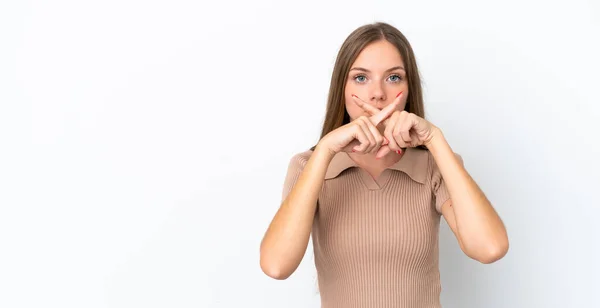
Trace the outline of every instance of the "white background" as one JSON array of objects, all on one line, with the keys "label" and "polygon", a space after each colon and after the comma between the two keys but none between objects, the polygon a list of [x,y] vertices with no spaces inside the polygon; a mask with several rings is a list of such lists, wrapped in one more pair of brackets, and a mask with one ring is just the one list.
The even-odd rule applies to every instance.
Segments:
[{"label": "white background", "polygon": [[446,223],[442,221],[441,246],[442,304],[446,307],[600,307],[599,150],[600,4],[596,1],[321,1],[314,2],[258,1],[214,2],[182,1],[4,1],[0,3],[0,307],[320,307],[311,248],[296,273],[284,282],[268,278],[259,268],[259,242],[278,205],[289,158],[316,143],[322,124],[330,76],[337,51],[348,34],[362,24],[382,20],[399,28],[412,43],[423,78],[428,119],[442,128],[454,151],[462,156],[469,171],[489,197],[506,224],[512,245],[506,258],[485,266],[463,255]]}]

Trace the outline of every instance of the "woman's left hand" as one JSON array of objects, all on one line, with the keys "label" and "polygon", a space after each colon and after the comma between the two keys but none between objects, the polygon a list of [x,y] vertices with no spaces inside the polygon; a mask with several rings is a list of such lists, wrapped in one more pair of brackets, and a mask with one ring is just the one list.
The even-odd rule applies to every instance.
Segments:
[{"label": "woman's left hand", "polygon": [[[435,125],[411,112],[396,110],[382,123],[385,127],[384,136],[389,142],[388,147],[382,148],[375,156],[379,158],[384,156],[391,150],[400,153],[407,147],[416,147],[422,145],[429,146],[435,136],[439,133],[439,129]],[[380,111],[379,109],[362,101],[357,97],[353,95],[353,101],[364,110],[371,115]]]}]

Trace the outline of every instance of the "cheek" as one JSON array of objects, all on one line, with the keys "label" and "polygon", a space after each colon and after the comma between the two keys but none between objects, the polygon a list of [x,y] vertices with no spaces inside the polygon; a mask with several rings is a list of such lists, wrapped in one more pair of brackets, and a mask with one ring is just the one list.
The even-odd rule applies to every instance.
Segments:
[{"label": "cheek", "polygon": [[366,115],[366,113],[358,106],[354,103],[350,101],[346,100],[346,105],[345,103],[346,109],[347,111],[350,116],[350,118],[354,120],[355,119],[362,115]]},{"label": "cheek", "polygon": [[398,107],[398,110],[405,110],[406,105],[407,101],[406,95],[405,97]]}]

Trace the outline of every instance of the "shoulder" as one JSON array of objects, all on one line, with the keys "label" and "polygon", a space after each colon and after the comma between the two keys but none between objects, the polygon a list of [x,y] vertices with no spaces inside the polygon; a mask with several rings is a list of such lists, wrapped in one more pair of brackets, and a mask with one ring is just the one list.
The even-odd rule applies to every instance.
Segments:
[{"label": "shoulder", "polygon": [[292,160],[296,160],[305,162],[309,160],[313,152],[312,150],[308,150],[301,152],[297,153],[292,156]]},{"label": "shoulder", "polygon": [[295,153],[289,160],[288,167],[288,171],[293,171],[302,170],[307,163],[311,156],[313,152],[312,150],[306,150],[306,151]]},{"label": "shoulder", "polygon": [[303,152],[297,153],[291,156],[288,166],[287,171],[285,178],[282,196],[283,201],[287,196],[297,181],[299,177],[307,163],[313,151],[308,150]]},{"label": "shoulder", "polygon": [[304,164],[309,160],[313,152],[312,150],[307,150],[305,151],[296,153],[292,156],[291,157],[290,162],[292,162]]}]

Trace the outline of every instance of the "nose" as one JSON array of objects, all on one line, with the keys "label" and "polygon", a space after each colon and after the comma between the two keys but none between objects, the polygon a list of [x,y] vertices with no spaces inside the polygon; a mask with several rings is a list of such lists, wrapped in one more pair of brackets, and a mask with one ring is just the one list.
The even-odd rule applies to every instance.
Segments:
[{"label": "nose", "polygon": [[383,105],[386,99],[385,93],[381,84],[377,82],[378,83],[373,83],[372,86],[370,94],[370,102],[378,108],[383,108],[384,106]]}]

